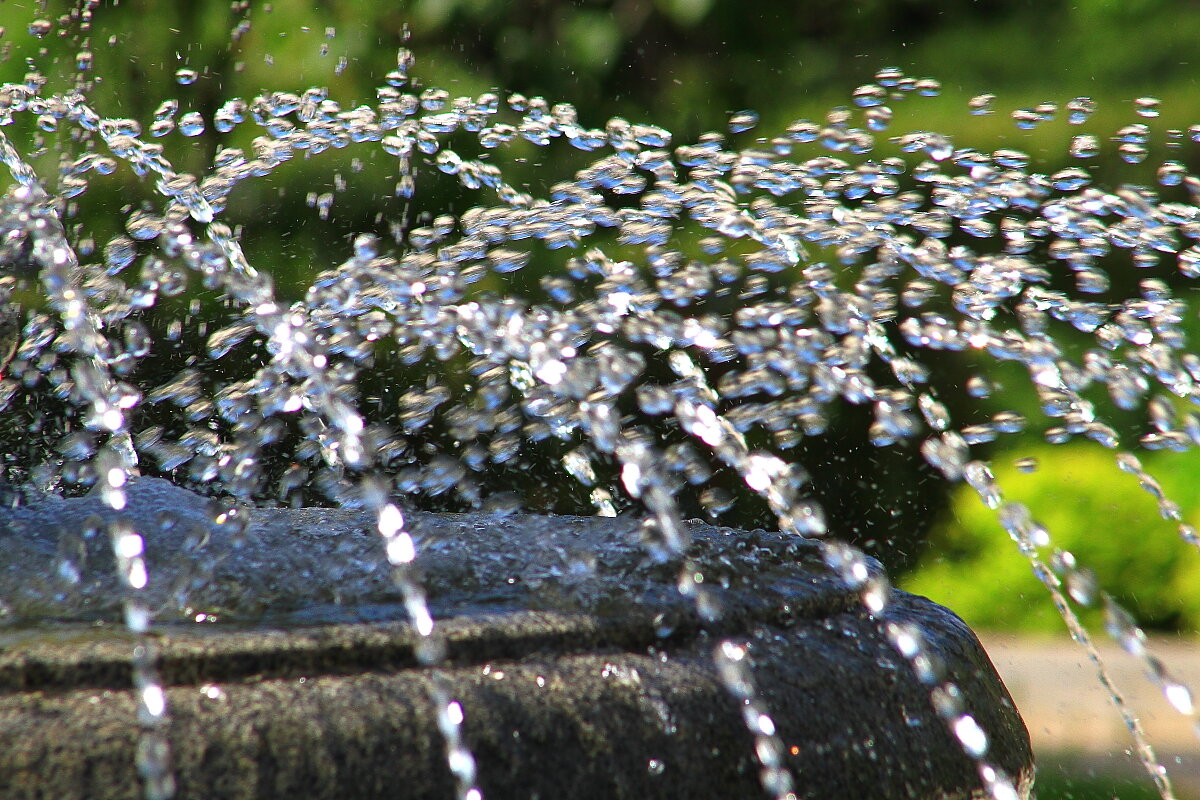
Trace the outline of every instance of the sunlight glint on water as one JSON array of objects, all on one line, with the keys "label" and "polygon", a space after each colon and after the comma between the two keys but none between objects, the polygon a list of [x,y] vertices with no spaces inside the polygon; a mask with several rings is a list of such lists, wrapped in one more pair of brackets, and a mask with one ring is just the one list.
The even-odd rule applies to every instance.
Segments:
[{"label": "sunlight glint on water", "polygon": [[[1140,445],[1184,449],[1200,443],[1196,413],[1177,420],[1172,398],[1200,398],[1200,357],[1188,351],[1181,323],[1187,310],[1159,277],[1139,281],[1140,296],[1115,303],[1091,301],[1111,286],[1100,258],[1121,251],[1145,269],[1171,257],[1185,278],[1200,276],[1200,181],[1172,158],[1155,173],[1164,190],[1182,186],[1190,201],[1168,201],[1146,186],[1095,187],[1085,166],[1039,175],[1019,149],[981,153],[928,130],[898,133],[886,143],[905,155],[871,155],[905,97],[938,95],[939,84],[886,68],[823,121],[802,120],[738,150],[718,132],[673,149],[670,131],[617,118],[590,129],[571,104],[490,92],[473,98],[408,86],[414,54],[402,48],[373,105],[346,110],[322,87],[225,100],[211,120],[167,97],[147,123],[108,116],[88,100],[90,2],[81,5],[77,93],[43,95],[41,75],[0,87],[0,156],[19,185],[4,198],[1,291],[12,307],[31,287],[43,296],[12,321],[20,335],[3,368],[0,397],[15,414],[27,394],[53,392],[75,411],[70,421],[44,424],[26,447],[22,478],[50,487],[96,485],[114,509],[133,470],[159,469],[182,481],[219,487],[237,503],[298,502],[305,496],[372,510],[428,665],[442,658],[442,645],[412,564],[421,556],[392,497],[454,497],[471,506],[487,505],[482,474],[514,465],[523,450],[560,444],[554,457],[588,492],[597,513],[611,515],[632,497],[651,515],[646,538],[653,554],[682,563],[677,586],[706,620],[720,617],[719,603],[689,559],[678,494],[687,489],[714,516],[730,506],[730,492],[709,482],[717,470],[731,470],[764,501],[784,532],[821,537],[827,522],[792,451],[804,438],[824,431],[838,402],[872,407],[871,441],[880,448],[912,443],[947,479],[967,481],[998,513],[1108,687],[1163,798],[1172,794],[1163,769],[1107,674],[1070,604],[1105,606],[1110,635],[1143,661],[1173,707],[1194,718],[1192,695],[1146,648],[1138,626],[1045,531],[1003,495],[972,450],[1029,424],[1012,411],[958,429],[932,386],[922,354],[950,350],[1023,366],[1046,416],[1048,441],[1095,440],[1178,521],[1178,510],[1081,392],[1103,385],[1117,410],[1147,410],[1155,430]],[[345,262],[317,276],[302,301],[288,305],[276,295],[270,264],[249,264],[234,222],[222,218],[239,187],[266,179],[292,159],[351,148],[388,156],[398,198],[416,197],[432,173],[455,181],[480,203],[463,213],[392,226],[393,244],[362,233]],[[126,588],[128,628],[142,637],[133,656],[142,730],[139,764],[149,799],[172,795],[164,702],[139,591],[147,580],[138,531],[109,531]],[[988,737],[924,648],[920,631],[888,623],[886,635],[912,668],[993,798],[1017,797],[1011,780],[988,763]],[[221,296],[224,319],[172,321],[168,338],[201,331],[208,350],[157,387],[123,381],[157,346],[139,316],[198,285]],[[766,792],[787,798],[793,786],[769,710],[755,691],[747,646],[723,640],[713,657],[756,742]],[[99,253],[73,222],[93,178],[118,172],[136,174],[159,199],[134,207]],[[514,187],[489,155],[515,144],[577,148],[596,159],[539,196]],[[222,146],[201,175],[177,171],[158,140],[196,137],[209,127],[226,136],[253,129],[252,151]],[[854,547],[831,540],[825,559],[875,615],[885,613],[890,588]],[[386,357],[396,368],[423,367],[422,380],[402,389],[395,414],[372,417],[360,402],[358,381]],[[459,798],[479,798],[460,726],[470,710],[438,690],[433,698]],[[1133,121],[1109,137],[1124,162],[1147,160],[1152,129]],[[64,156],[59,171],[40,175],[21,148],[31,129]],[[515,273],[545,269],[538,298],[496,291]],[[262,365],[251,375],[205,374],[229,354],[254,353]],[[1059,324],[1094,338],[1083,358],[1072,358],[1051,330]],[[1011,114],[1019,130],[1049,122],[1059,107],[1046,103]],[[754,136],[760,116],[743,110],[726,121],[729,136]],[[1066,102],[1067,124],[1085,125],[1096,108],[1090,98]],[[1069,153],[1084,160],[1106,145],[1095,134],[1079,133]],[[340,190],[309,195],[316,218],[328,221]],[[1157,98],[1142,97],[1132,111],[1150,121],[1161,113]],[[972,98],[971,114],[993,113],[994,96]],[[196,83],[198,71],[183,66],[173,74],[180,87]],[[46,37],[54,23],[37,19],[28,32]],[[1074,289],[1059,288],[1058,264],[1074,279]],[[986,394],[987,380],[978,375],[967,391]],[[1181,536],[1200,545],[1194,530],[1180,521]]]}]

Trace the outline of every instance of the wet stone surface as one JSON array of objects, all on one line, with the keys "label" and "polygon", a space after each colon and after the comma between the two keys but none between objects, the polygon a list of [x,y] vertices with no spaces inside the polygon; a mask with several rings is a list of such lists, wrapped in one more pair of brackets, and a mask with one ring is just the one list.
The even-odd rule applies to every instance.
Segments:
[{"label": "wet stone surface", "polygon": [[[144,541],[148,580],[143,596],[159,622],[192,621],[197,617],[250,625],[284,621],[301,624],[362,620],[404,619],[401,593],[395,586],[373,513],[348,509],[229,509],[224,504],[156,478],[137,478],[128,485],[126,509],[116,513],[97,496],[67,499],[52,495],[33,495],[0,512],[0,598],[10,625],[43,620],[118,621],[122,612],[122,598],[108,524],[123,518]],[[406,513],[408,528],[417,549],[424,588],[437,615],[540,608],[620,615],[644,605],[671,616],[694,616],[692,604],[673,587],[680,563],[646,548],[642,520],[634,515],[615,519],[480,512],[460,514]],[[787,607],[801,615],[810,603],[828,607],[859,602],[822,564],[818,544],[809,540],[766,531],[747,532],[695,522],[688,526],[692,541],[690,554],[707,581],[722,585],[726,613]],[[806,565],[810,572],[797,574],[796,565]]]},{"label": "wet stone surface", "polygon": [[[263,797],[364,798],[452,796],[452,786],[432,695],[447,688],[465,712],[464,738],[478,762],[479,785],[487,797],[752,797],[761,794],[754,740],[712,657],[723,636],[746,647],[762,700],[771,708],[800,797],[963,798],[977,796],[977,768],[931,707],[929,692],[884,636],[882,623],[914,624],[990,737],[992,760],[1028,790],[1032,771],[1028,734],[974,635],[951,613],[921,598],[895,592],[882,617],[869,616],[858,597],[822,566],[814,543],[777,534],[691,525],[693,562],[720,588],[721,621],[703,623],[671,584],[679,566],[648,557],[637,519],[411,514],[408,522],[422,549],[418,562],[445,641],[445,658],[435,670],[420,665],[416,632],[406,623],[370,516],[346,509],[248,510],[242,526],[210,521],[211,500],[158,479],[131,481],[124,518],[144,533],[151,580],[145,591],[164,619],[181,618],[174,587],[203,573],[186,607],[222,621],[206,624],[169,623],[156,628],[159,678],[171,706],[172,762],[180,797],[235,798]],[[101,535],[114,513],[95,498],[36,497],[1,512],[0,586],[10,617],[0,637],[0,786],[5,797],[138,797],[136,692],[129,654],[139,641],[118,624],[120,595],[106,541],[68,592],[37,578],[62,572],[54,565],[62,537],[96,527]]]}]

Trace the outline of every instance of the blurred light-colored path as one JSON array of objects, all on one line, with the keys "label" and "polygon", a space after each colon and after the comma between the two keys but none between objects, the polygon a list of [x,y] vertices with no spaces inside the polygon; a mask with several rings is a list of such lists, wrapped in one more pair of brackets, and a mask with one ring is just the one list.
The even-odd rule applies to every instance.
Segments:
[{"label": "blurred light-colored path", "polygon": [[[1082,648],[1066,637],[1037,638],[988,633],[980,638],[1023,715],[1031,735],[1034,749],[1042,762],[1068,760],[1104,771],[1123,773],[1141,769],[1131,755],[1132,739],[1097,676],[1097,671]],[[1096,641],[1108,671],[1148,733],[1161,762],[1166,766],[1181,798],[1200,798],[1200,740],[1193,728],[1195,720],[1182,715],[1167,703],[1157,686],[1147,678],[1141,661],[1129,656],[1109,640]],[[1150,649],[1166,663],[1173,676],[1192,690],[1200,707],[1200,640],[1152,639]]]}]

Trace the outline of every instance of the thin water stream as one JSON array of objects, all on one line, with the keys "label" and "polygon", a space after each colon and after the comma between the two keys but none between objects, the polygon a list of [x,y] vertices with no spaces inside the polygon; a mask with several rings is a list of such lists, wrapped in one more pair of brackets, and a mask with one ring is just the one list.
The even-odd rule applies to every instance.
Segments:
[{"label": "thin water stream", "polygon": [[[679,144],[665,128],[613,118],[599,126],[570,103],[492,92],[468,98],[413,85],[414,53],[402,48],[371,103],[348,108],[322,86],[227,98],[209,116],[167,97],[152,120],[125,119],[92,99],[87,67],[107,54],[88,48],[89,1],[66,23],[82,43],[73,91],[50,90],[34,59],[24,82],[0,86],[0,157],[14,180],[0,207],[0,326],[6,339],[0,389],[11,450],[6,479],[68,493],[96,486],[112,509],[123,507],[123,487],[135,472],[159,474],[214,495],[216,519],[235,528],[246,505],[325,503],[370,510],[428,666],[442,658],[439,634],[416,569],[421,553],[405,525],[404,501],[491,508],[527,503],[494,487],[536,463],[553,465],[566,493],[582,491],[599,515],[644,508],[650,553],[684,564],[676,585],[706,620],[722,613],[687,553],[686,506],[719,516],[740,496],[759,499],[784,533],[823,538],[829,527],[796,451],[846,405],[871,408],[870,439],[879,448],[913,446],[950,481],[966,481],[997,514],[1110,685],[1072,606],[1104,604],[1110,633],[1144,663],[1178,712],[1195,717],[1192,695],[1145,647],[1141,629],[1019,504],[1006,503],[978,449],[998,438],[1044,422],[1048,440],[1094,439],[1178,520],[1180,515],[1091,399],[1104,387],[1116,409],[1147,412],[1156,430],[1144,444],[1190,447],[1200,443],[1200,416],[1175,410],[1200,398],[1200,359],[1186,343],[1188,308],[1172,288],[1200,273],[1200,182],[1177,157],[1162,161],[1155,186],[1095,186],[1085,163],[1101,140],[1082,131],[1071,146],[1081,165],[1045,175],[1018,149],[982,153],[936,132],[905,129],[901,107],[939,93],[938,82],[884,69],[829,116],[760,135],[752,112],[733,114],[725,129]],[[362,230],[337,265],[317,265],[304,297],[286,301],[269,264],[246,257],[236,201],[297,162],[345,151],[387,173],[401,202],[453,181],[472,205],[419,221],[383,220],[392,238]],[[139,594],[149,579],[141,531],[115,524],[107,532],[124,581],[127,627],[141,637],[131,657],[140,700],[141,772],[148,799],[173,795],[164,694],[156,676],[151,613]],[[990,364],[1019,363],[1042,404],[1041,423],[1006,410],[983,424],[956,425],[931,378],[930,362],[943,351],[971,353],[984,381]],[[1012,779],[989,762],[988,735],[922,644],[921,630],[890,624],[887,632],[995,798],[1018,798]],[[755,739],[764,791],[777,799],[795,796],[769,707],[755,690],[751,654],[743,642],[723,639],[713,650],[720,673]],[[459,798],[481,797],[460,728],[472,710],[439,690],[434,700]],[[571,147],[588,161],[571,175],[544,176],[544,189],[523,187],[506,176],[501,155]],[[891,590],[857,549],[830,537],[824,560],[879,615]],[[1113,253],[1147,270],[1134,297],[1102,303]],[[184,170],[173,147],[212,126],[225,138],[208,163]],[[1116,687],[1108,686],[1163,797],[1173,796],[1168,778]],[[1127,163],[1149,158],[1149,128],[1136,121],[1111,137]],[[135,202],[96,209],[88,202],[113,174],[142,189]],[[309,225],[321,225],[354,181],[337,173],[334,193],[313,192]],[[1083,97],[1065,105],[1068,122],[1085,130],[1092,105]],[[385,399],[368,395],[370,378],[392,370]],[[1060,111],[1018,113],[1017,125],[1041,125]],[[1154,98],[1139,98],[1136,114],[1147,120],[1159,112]],[[1195,131],[1168,131],[1166,146],[1178,149]],[[30,34],[43,36],[60,22],[32,20]],[[60,570],[68,579],[76,568],[68,541]],[[969,111],[988,114],[991,100],[979,97]],[[197,75],[182,68],[176,80],[188,87]]]}]

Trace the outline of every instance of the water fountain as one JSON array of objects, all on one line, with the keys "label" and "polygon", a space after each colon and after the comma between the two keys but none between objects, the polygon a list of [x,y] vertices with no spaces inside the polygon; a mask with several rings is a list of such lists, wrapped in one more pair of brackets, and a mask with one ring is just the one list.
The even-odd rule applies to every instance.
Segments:
[{"label": "water fountain", "polygon": [[[798,454],[845,407],[870,408],[869,440],[882,452],[910,446],[943,476],[975,487],[1029,558],[1077,639],[1089,646],[1071,605],[1096,601],[1086,575],[1002,489],[973,448],[1028,424],[1012,412],[966,426],[953,421],[925,363],[947,350],[1025,367],[1057,438],[1087,437],[1113,449],[1122,467],[1155,486],[1083,393],[1107,384],[1118,407],[1135,408],[1154,385],[1163,397],[1192,397],[1200,363],[1184,346],[1182,306],[1162,279],[1142,280],[1139,296],[1114,305],[1079,299],[1105,282],[1098,258],[1116,246],[1147,267],[1168,252],[1192,275],[1197,208],[1138,187],[1097,190],[1082,167],[1041,176],[1018,150],[977,153],[931,131],[894,135],[898,155],[871,157],[901,98],[938,92],[938,84],[885,69],[822,122],[802,121],[739,150],[720,133],[678,146],[664,128],[614,119],[595,129],[569,104],[494,92],[468,98],[410,84],[413,53],[403,47],[372,104],[346,109],[322,87],[226,99],[207,116],[166,99],[151,122],[108,116],[80,87],[51,93],[39,72],[2,88],[0,158],[15,179],[0,208],[5,466],[10,545],[1,609],[8,621],[0,678],[20,725],[97,730],[112,746],[67,774],[58,794],[139,786],[146,797],[288,794],[301,786],[317,797],[376,796],[399,784],[430,795],[476,798],[540,721],[511,721],[529,687],[586,687],[557,694],[582,741],[564,760],[582,762],[649,717],[657,733],[600,765],[616,783],[571,789],[631,797],[662,775],[676,792],[744,793],[747,779],[773,797],[830,795],[1025,797],[1031,789],[1027,740],[985,658],[961,623],[891,588],[876,562],[831,536]],[[344,150],[393,176],[395,203],[456,185],[472,207],[355,235],[341,264],[317,273],[294,301],[272,278],[280,266],[246,257],[252,236],[229,221],[232,206],[289,167]],[[587,155],[581,169],[540,191],[517,186],[497,164],[503,153],[558,146]],[[829,719],[857,693],[836,690],[857,663],[873,664],[874,690],[890,698],[882,716]],[[1144,648],[1138,627],[1110,602],[1111,630],[1153,668],[1169,699],[1190,715],[1191,697]],[[62,744],[12,738],[12,787],[42,791],[37,772]],[[112,174],[130,174],[145,191],[100,224],[80,211]],[[202,166],[186,172],[162,142],[193,137],[210,125],[228,139]],[[777,531],[742,532],[684,521],[755,502]],[[369,751],[409,727],[417,706],[434,725],[405,754]],[[796,663],[807,664],[835,705],[815,709],[796,691]],[[1165,399],[1153,405],[1159,436],[1186,446],[1195,423],[1174,423]],[[298,774],[235,768],[246,746],[271,765],[308,758]],[[1081,358],[1049,331],[1061,322],[1095,339]],[[1172,792],[1131,712],[1123,711],[1165,798]],[[600,695],[615,723],[578,722],[578,704]],[[527,517],[522,509],[571,504],[595,519]],[[1003,250],[992,255],[955,240],[1000,230]],[[518,608],[521,616],[503,640],[481,619]],[[1159,171],[1164,187],[1200,184],[1173,160]],[[328,219],[338,193],[312,192],[313,225]],[[562,762],[536,791],[559,792],[574,773]],[[362,730],[332,735],[316,721],[345,716]],[[919,729],[936,748],[904,752],[905,730]],[[1066,264],[1077,286],[1062,290],[1048,259]],[[731,137],[755,128],[748,111],[728,120]],[[364,789],[347,783],[369,763],[382,768]],[[728,718],[707,713],[719,691],[731,696]],[[823,779],[814,764],[849,758]],[[315,630],[279,639],[276,628]]]}]

